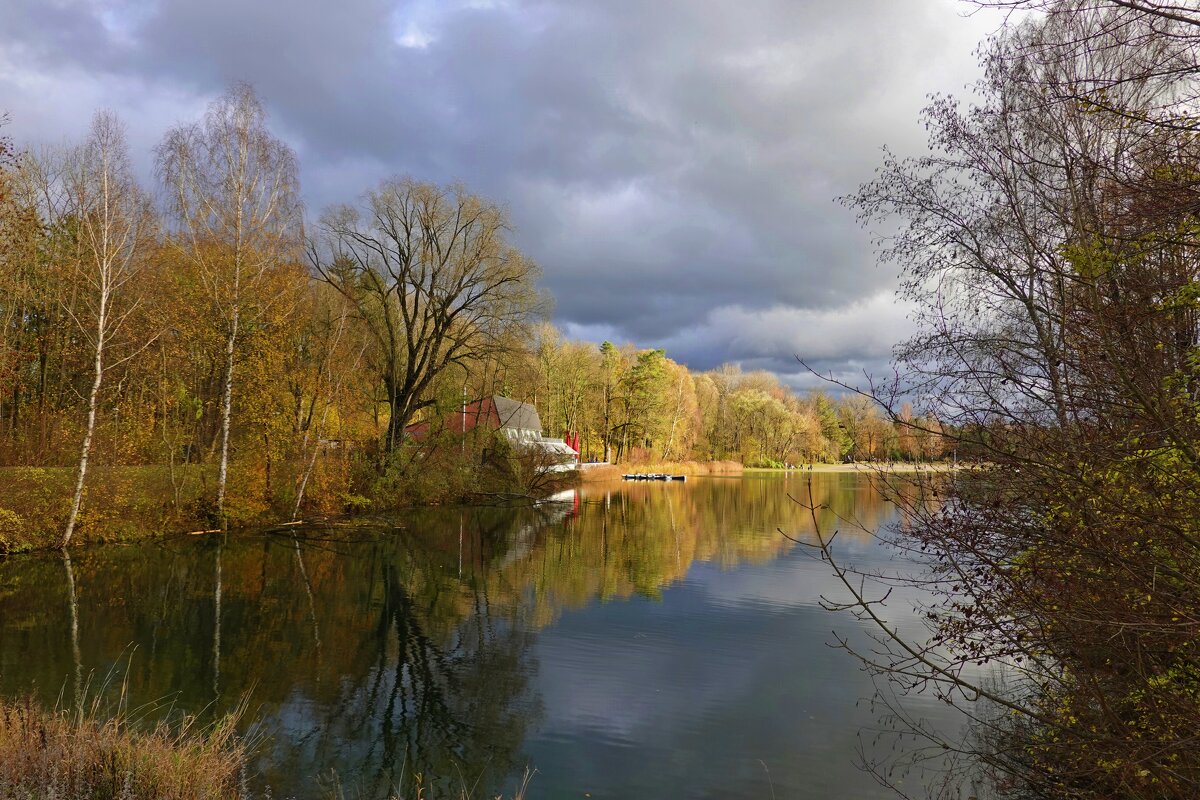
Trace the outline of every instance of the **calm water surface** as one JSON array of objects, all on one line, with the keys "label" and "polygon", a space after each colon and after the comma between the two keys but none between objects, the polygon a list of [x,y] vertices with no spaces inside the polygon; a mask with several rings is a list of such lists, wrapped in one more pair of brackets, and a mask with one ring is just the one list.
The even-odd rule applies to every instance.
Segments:
[{"label": "calm water surface", "polygon": [[[820,609],[819,596],[840,594],[827,567],[776,531],[812,540],[812,520],[787,494],[808,495],[804,477],[762,476],[667,483],[586,486],[563,502],[522,509],[437,509],[411,513],[392,529],[302,529],[275,535],[180,538],[140,546],[92,548],[71,555],[15,558],[0,564],[0,693],[36,692],[45,702],[127,686],[130,706],[148,706],[143,715],[223,712],[248,695],[253,727],[261,737],[255,770],[277,797],[321,797],[335,775],[351,796],[379,797],[423,774],[427,797],[457,796],[464,783],[479,798],[512,791],[525,767],[535,768],[529,798],[867,798],[892,796],[854,765],[860,742],[869,748],[876,715],[863,700],[873,693],[870,679],[845,652],[829,647],[833,630],[855,636],[855,621]],[[839,553],[859,566],[883,565],[894,556],[869,535],[849,529],[833,515],[854,518],[871,531],[892,521],[893,509],[857,475],[814,475],[817,502],[829,504],[822,527],[840,527]],[[915,710],[943,725],[956,724],[932,703]]]}]

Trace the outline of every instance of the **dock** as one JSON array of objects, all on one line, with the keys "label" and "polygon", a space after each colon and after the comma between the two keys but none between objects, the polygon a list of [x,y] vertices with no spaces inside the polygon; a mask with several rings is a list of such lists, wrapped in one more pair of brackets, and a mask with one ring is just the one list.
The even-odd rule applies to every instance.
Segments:
[{"label": "dock", "polygon": [[635,474],[626,474],[622,475],[623,480],[643,481],[646,480],[669,481],[686,481],[687,475],[674,475],[662,473],[651,473],[647,474],[637,473]]}]

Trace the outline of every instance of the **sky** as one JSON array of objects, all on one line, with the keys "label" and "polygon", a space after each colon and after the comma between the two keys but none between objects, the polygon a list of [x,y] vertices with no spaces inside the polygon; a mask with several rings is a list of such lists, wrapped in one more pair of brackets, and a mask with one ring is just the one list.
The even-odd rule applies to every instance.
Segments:
[{"label": "sky", "polygon": [[894,298],[895,269],[877,265],[870,236],[836,200],[870,178],[885,145],[899,154],[919,154],[925,146],[919,112],[933,91],[961,94],[977,74],[973,50],[1002,20],[955,0],[180,0],[1,0],[0,109],[12,118],[5,132],[23,146],[79,140],[97,109],[113,109],[125,120],[137,168],[152,186],[152,150],[170,126],[199,118],[210,101],[236,80],[250,81],[267,106],[270,127],[299,154],[304,201],[312,218],[329,204],[351,202],[382,179],[400,174],[438,183],[458,181],[508,208],[519,248],[538,262],[555,301],[554,320],[570,337],[665,348],[669,356],[700,371],[727,362],[773,371],[797,389],[820,384],[796,359],[854,382],[886,370],[892,347],[910,333],[909,310]]}]

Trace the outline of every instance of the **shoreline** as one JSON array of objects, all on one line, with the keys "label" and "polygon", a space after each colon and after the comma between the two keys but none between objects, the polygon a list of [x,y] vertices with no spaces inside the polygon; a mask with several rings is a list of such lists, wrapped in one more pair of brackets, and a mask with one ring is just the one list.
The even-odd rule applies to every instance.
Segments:
[{"label": "shoreline", "polygon": [[875,473],[951,472],[969,468],[964,464],[955,465],[945,462],[855,462],[846,464],[837,464],[819,463],[800,465],[790,469],[759,467],[746,467],[744,473],[780,473],[784,474],[817,472],[832,473],[864,472]]},{"label": "shoreline", "polygon": [[[91,513],[89,522],[98,527],[82,530],[75,549],[101,544],[128,544],[180,536],[210,535],[222,531],[211,527],[193,509],[185,507],[169,510],[154,503],[157,488],[145,485],[135,488],[126,480],[117,479],[121,490],[112,493],[122,501],[115,506]],[[622,481],[622,475],[632,472],[651,472],[702,477],[736,478],[746,475],[834,473],[904,474],[949,472],[969,468],[966,464],[903,462],[858,462],[847,464],[818,463],[801,465],[791,469],[748,467],[734,461],[687,461],[600,465],[577,471],[572,486]],[[0,559],[17,554],[58,550],[58,527],[54,512],[58,493],[41,481],[38,490],[25,495],[26,508],[9,508],[17,503],[0,504]],[[351,511],[340,513],[317,510],[295,522],[282,514],[277,516],[265,511],[230,524],[227,533],[266,531],[299,524],[326,524],[379,516],[378,512],[362,514]],[[55,472],[60,479],[70,470],[14,467],[3,470],[42,476]],[[390,511],[392,516],[442,503],[399,506]],[[469,499],[463,499],[462,505],[476,505]]]}]

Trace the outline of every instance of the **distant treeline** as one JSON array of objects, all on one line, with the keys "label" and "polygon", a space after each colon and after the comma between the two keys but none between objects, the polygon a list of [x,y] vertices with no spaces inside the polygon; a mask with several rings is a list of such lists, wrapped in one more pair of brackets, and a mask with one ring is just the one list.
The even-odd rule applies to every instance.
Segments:
[{"label": "distant treeline", "polygon": [[861,396],[835,397],[821,392],[795,393],[770,372],[744,372],[734,364],[696,373],[670,359],[663,350],[564,340],[554,328],[545,325],[522,354],[522,365],[511,374],[516,395],[535,403],[550,434],[569,429],[583,433],[584,457],[597,460],[737,460],[750,467],[849,460],[927,460],[940,458],[944,444],[936,420],[915,417],[909,407],[902,408],[896,420],[884,419],[873,400]]}]

